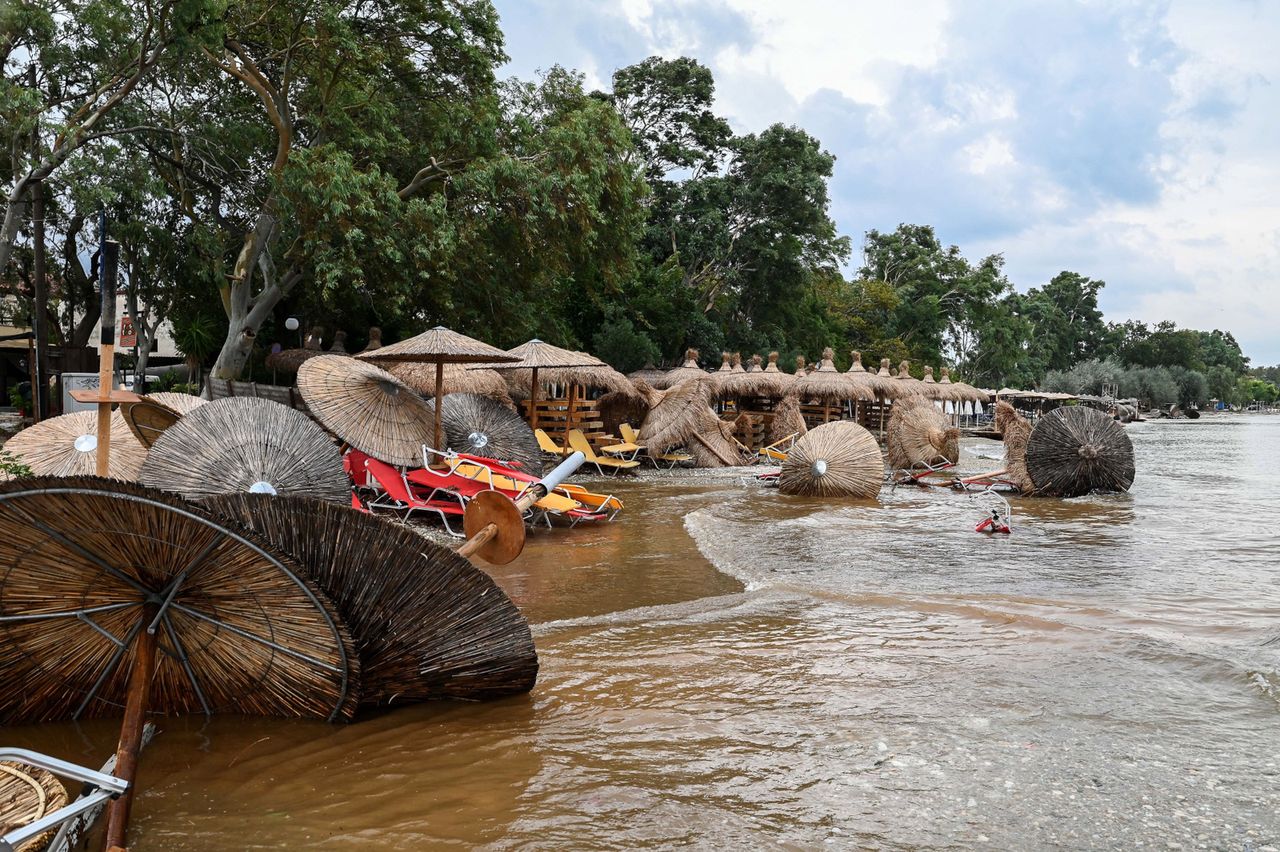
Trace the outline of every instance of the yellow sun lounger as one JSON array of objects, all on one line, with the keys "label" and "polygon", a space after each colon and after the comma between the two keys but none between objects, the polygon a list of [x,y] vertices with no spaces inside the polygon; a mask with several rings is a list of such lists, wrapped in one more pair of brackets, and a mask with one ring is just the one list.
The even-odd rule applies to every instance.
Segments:
[{"label": "yellow sun lounger", "polygon": [[[453,472],[496,489],[520,493],[530,484],[518,481],[497,473],[482,465],[466,462],[458,462],[451,464]],[[545,511],[561,514],[584,508],[583,504],[571,497],[551,491],[533,505]]]},{"label": "yellow sun lounger", "polygon": [[591,510],[610,513],[615,514],[623,509],[623,504],[620,499],[612,495],[605,495],[591,492],[579,485],[564,483],[556,489],[565,493]]},{"label": "yellow sun lounger", "polygon": [[543,452],[558,456],[568,455],[572,451],[566,447],[560,447],[543,429],[535,429],[534,432],[540,448]]},{"label": "yellow sun lounger", "polygon": [[603,474],[607,468],[616,474],[619,470],[629,470],[639,466],[640,462],[633,460],[623,460],[605,456],[601,456],[596,453],[580,429],[569,430],[568,437],[569,448],[574,451],[582,452],[587,463],[594,465],[598,472]]},{"label": "yellow sun lounger", "polygon": [[789,451],[794,444],[799,434],[800,433],[793,433],[784,438],[769,445],[762,448],[757,455],[759,461],[769,460],[781,463],[786,461]]}]

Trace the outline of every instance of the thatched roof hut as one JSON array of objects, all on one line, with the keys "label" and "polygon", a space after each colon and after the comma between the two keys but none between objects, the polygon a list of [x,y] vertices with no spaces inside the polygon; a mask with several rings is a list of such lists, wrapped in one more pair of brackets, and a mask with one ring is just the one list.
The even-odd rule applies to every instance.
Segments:
[{"label": "thatched roof hut", "polygon": [[1075,497],[1094,491],[1124,492],[1131,486],[1135,473],[1133,446],[1123,427],[1102,412],[1083,406],[1069,406],[1056,409],[1041,417],[1032,431],[1026,447],[1026,469],[1037,494],[1060,497]]},{"label": "thatched roof hut", "polygon": [[1001,400],[995,407],[994,423],[997,430],[1001,433],[1005,451],[1005,464],[1003,477],[1023,493],[1030,493],[1034,488],[1026,467],[1026,450],[1031,431],[1031,424],[1008,403]]},{"label": "thatched roof hut", "polygon": [[837,421],[819,426],[808,432],[795,443],[782,466],[779,478],[779,489],[782,493],[801,496],[875,498],[883,485],[884,465],[878,444],[869,431],[851,421]]},{"label": "thatched roof hut", "polygon": [[792,435],[804,435],[808,430],[799,406],[798,398],[792,393],[783,398],[775,408],[768,438],[770,444],[776,443]]},{"label": "thatched roof hut", "polygon": [[941,464],[956,464],[959,459],[959,430],[949,426],[944,415],[928,400],[922,397],[906,398],[894,405],[888,428],[887,441],[888,460],[891,468],[897,470],[909,470],[918,466],[929,467]]},{"label": "thatched roof hut", "polygon": [[698,366],[697,360],[699,356],[698,350],[690,348],[685,352],[685,361],[681,366],[668,371],[659,379],[648,382],[652,388],[661,390],[672,388],[678,384],[689,379],[706,380],[711,375]]}]

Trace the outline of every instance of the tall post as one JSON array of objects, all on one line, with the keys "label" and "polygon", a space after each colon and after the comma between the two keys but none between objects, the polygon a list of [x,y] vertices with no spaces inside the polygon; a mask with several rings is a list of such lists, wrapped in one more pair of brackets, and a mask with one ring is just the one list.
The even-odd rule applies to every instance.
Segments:
[{"label": "tall post", "polygon": [[34,262],[33,267],[34,284],[32,318],[32,329],[34,336],[34,378],[32,390],[34,422],[39,422],[49,415],[47,349],[48,334],[46,314],[48,299],[48,290],[46,276],[44,211],[44,197],[42,181],[34,181],[31,187]]},{"label": "tall post", "polygon": [[99,402],[97,409],[97,439],[96,474],[101,477],[108,476],[110,452],[110,427],[112,379],[114,358],[116,285],[119,253],[119,243],[105,239],[105,213],[103,219],[104,226],[100,265],[101,323],[99,371]]},{"label": "tall post", "polygon": [[[134,646],[134,654],[128,682],[128,690],[113,774],[129,783],[129,789],[109,804],[104,849],[127,848],[127,830],[135,784],[138,759],[142,746],[143,733],[149,701],[157,646],[157,634],[144,629],[138,631]],[[144,606],[141,614],[144,624],[150,622],[157,612],[155,605]]]},{"label": "tall post", "polygon": [[532,430],[538,428],[538,411],[537,407],[538,397],[538,367],[533,367],[531,371],[531,384],[529,404],[530,408],[529,413],[530,426]]},{"label": "tall post", "polygon": [[[433,403],[434,413],[434,450],[438,453],[444,452],[445,448],[442,439],[443,378],[443,361],[436,361],[436,369],[435,392]],[[447,466],[441,455],[433,455],[429,464],[432,468],[441,469]]]}]

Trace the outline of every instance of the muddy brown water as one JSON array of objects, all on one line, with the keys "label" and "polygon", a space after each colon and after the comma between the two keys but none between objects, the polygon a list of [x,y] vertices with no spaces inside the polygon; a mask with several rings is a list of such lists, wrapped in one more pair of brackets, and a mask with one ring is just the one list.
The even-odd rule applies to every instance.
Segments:
[{"label": "muddy brown water", "polygon": [[[402,708],[343,726],[247,718],[167,719],[143,759],[133,832],[135,850],[290,848],[352,849],[493,848],[1020,848],[1280,848],[1280,490],[1280,417],[1221,417],[1130,425],[1139,471],[1132,493],[1060,501],[1016,499],[1013,536],[992,538],[973,532],[980,508],[963,494],[913,488],[886,489],[879,502],[822,504],[761,489],[744,470],[610,482],[629,507],[616,524],[537,533],[520,560],[491,572],[533,622],[543,670],[533,694],[486,704],[443,703]],[[115,744],[115,721],[6,729],[2,739],[96,766]],[[973,471],[998,467],[999,444],[966,439],[962,466]]]}]

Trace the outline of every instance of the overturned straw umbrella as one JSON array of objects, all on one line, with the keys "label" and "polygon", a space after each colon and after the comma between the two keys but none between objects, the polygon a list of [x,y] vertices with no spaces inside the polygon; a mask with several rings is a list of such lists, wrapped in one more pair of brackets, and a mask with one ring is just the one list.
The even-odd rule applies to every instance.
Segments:
[{"label": "overturned straw umbrella", "polygon": [[997,473],[1023,493],[1030,493],[1034,488],[1026,466],[1026,451],[1032,428],[1030,423],[1009,403],[1002,401],[995,406],[994,425],[1001,434],[1005,450],[1005,468]]},{"label": "overturned straw umbrella", "polygon": [[[514,410],[516,406],[510,395],[507,384],[499,373],[490,369],[469,368],[463,365],[444,364],[442,394],[467,393],[485,396]],[[426,397],[434,397],[436,369],[434,364],[418,362],[392,362],[385,364],[385,369],[420,395]]]},{"label": "overturned straw umbrella", "polygon": [[[0,761],[0,837],[13,830],[30,824],[64,807],[69,801],[67,790],[56,776],[44,769],[11,761]],[[36,852],[47,849],[58,829],[51,828],[25,843],[20,843],[17,848],[26,852]]]},{"label": "overturned straw umbrella", "polygon": [[539,664],[527,620],[491,578],[453,551],[426,540],[404,526],[348,508],[302,498],[265,498],[260,495],[230,495],[212,499],[207,505],[216,512],[248,528],[293,557],[334,603],[351,632],[361,661],[364,705],[385,705],[444,698],[480,700],[527,692],[534,685]]},{"label": "overturned straw umbrella", "polygon": [[465,393],[456,393],[444,396],[442,417],[448,449],[459,452],[504,462],[514,462],[523,470],[533,473],[542,473],[542,454],[532,428],[513,410],[485,396]]},{"label": "overturned straw umbrella", "polygon": [[815,427],[799,439],[789,452],[779,474],[779,490],[785,494],[803,496],[873,498],[877,496],[883,483],[884,463],[877,441],[865,428],[850,421],[836,421]]},{"label": "overturned straw umbrella", "polygon": [[[360,353],[357,358],[378,364],[398,362],[415,362],[435,364],[436,375],[433,398],[444,397],[443,374],[444,364],[492,364],[509,363],[517,359],[498,348],[443,327],[439,326],[397,343]],[[430,445],[437,448],[444,442],[438,407]]]},{"label": "overturned straw umbrella", "polygon": [[[0,612],[0,724],[12,725],[123,714],[115,774],[132,784],[147,714],[228,713],[350,720],[359,702],[360,664],[349,633],[324,593],[304,577],[292,559],[240,527],[229,525],[180,498],[130,483],[76,477],[27,479],[0,484],[0,561],[6,566]],[[105,846],[124,846],[132,790],[110,804]]]},{"label": "overturned straw umbrella", "polygon": [[691,379],[700,380],[708,380],[711,374],[699,367],[697,362],[699,351],[690,347],[685,353],[685,359],[682,365],[666,372],[662,378],[648,382],[653,388],[663,390],[672,388],[684,381]]},{"label": "overturned straw umbrella", "polygon": [[249,397],[226,397],[196,409],[160,435],[149,452],[139,477],[142,484],[195,499],[228,493],[256,493],[311,496],[340,503],[350,500],[349,484],[337,446],[327,433],[301,412],[271,400]]},{"label": "overturned straw umbrella", "polygon": [[144,398],[158,403],[184,416],[209,401],[201,397],[189,393],[168,392],[156,392],[145,396]]},{"label": "overturned straw umbrella", "polygon": [[1133,446],[1123,427],[1106,414],[1085,406],[1068,406],[1053,410],[1039,419],[1032,431],[1026,447],[1026,469],[1037,494],[1058,497],[1076,497],[1093,491],[1126,492],[1133,482],[1135,471]]},{"label": "overturned straw umbrella", "polygon": [[711,390],[706,381],[691,379],[665,391],[655,390],[639,382],[637,387],[651,407],[640,429],[639,436],[649,455],[656,458],[676,447],[684,447],[692,453],[699,467],[737,466],[744,463],[742,451],[732,438],[731,427],[720,420],[710,408]]},{"label": "overturned straw umbrella", "polygon": [[163,432],[181,420],[182,415],[173,409],[157,401],[143,396],[138,402],[120,407],[119,413],[134,436],[143,447],[149,449]]},{"label": "overturned straw umbrella", "polygon": [[[94,474],[96,467],[97,435],[97,412],[81,411],[46,419],[17,433],[5,443],[4,449],[28,466],[36,476],[77,476]],[[148,452],[130,430],[120,412],[110,414],[110,454],[108,474],[111,478],[135,481]]]},{"label": "overturned straw umbrella", "polygon": [[770,444],[774,444],[793,435],[804,435],[808,430],[800,410],[798,398],[792,393],[783,398],[775,408],[768,438]]},{"label": "overturned straw umbrella", "polygon": [[298,389],[312,414],[332,433],[345,443],[381,461],[400,466],[419,466],[422,462],[422,445],[431,445],[434,438],[432,426],[432,409],[406,385],[385,370],[357,358],[325,355],[305,362],[298,375]]},{"label": "overturned straw umbrella", "polygon": [[917,397],[905,399],[895,404],[889,422],[886,442],[889,465],[893,470],[910,470],[917,467],[931,467],[941,464],[956,464],[959,460],[959,430],[949,426],[944,415],[927,399]]},{"label": "overturned straw umbrella", "polygon": [[821,402],[824,408],[823,418],[825,423],[830,420],[830,410],[833,405],[840,405],[845,402],[859,400],[873,400],[874,396],[869,389],[849,379],[847,375],[838,371],[834,365],[834,351],[828,347],[823,352],[821,361],[818,369],[797,381],[790,390],[801,399],[812,399]]}]

